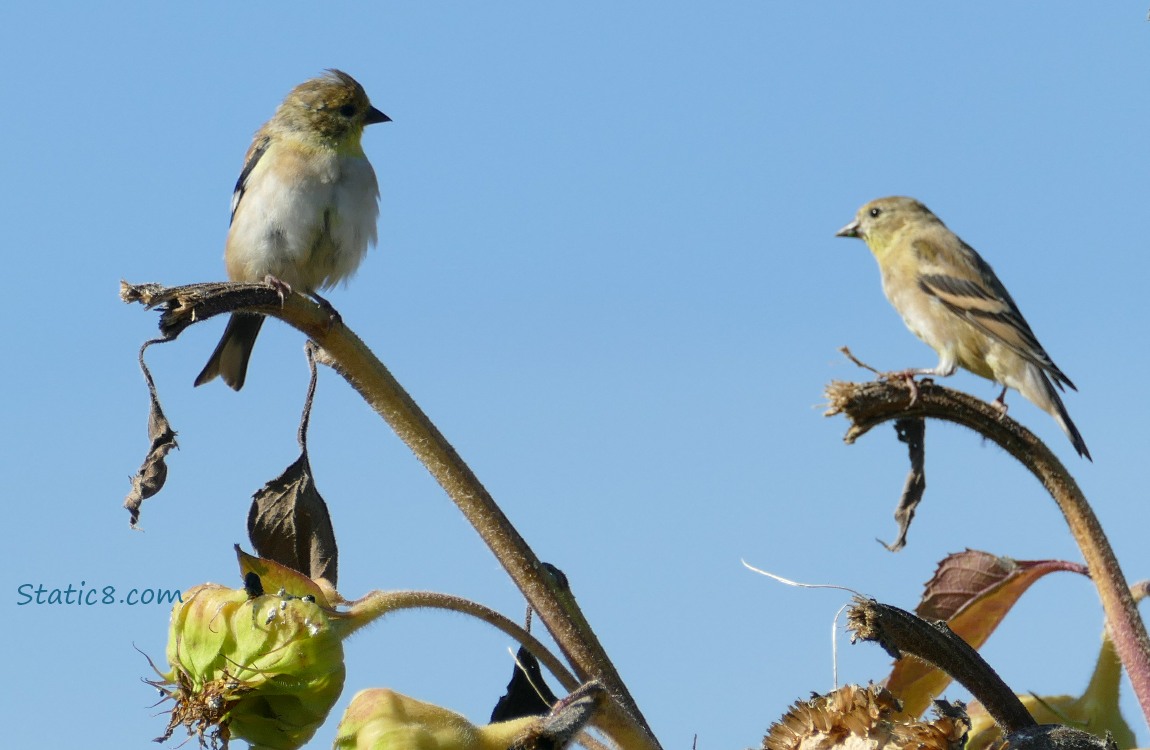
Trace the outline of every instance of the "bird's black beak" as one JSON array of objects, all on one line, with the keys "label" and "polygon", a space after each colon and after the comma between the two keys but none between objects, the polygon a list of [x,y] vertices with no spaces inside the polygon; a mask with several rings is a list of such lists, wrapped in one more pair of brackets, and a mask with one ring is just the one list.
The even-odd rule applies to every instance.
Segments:
[{"label": "bird's black beak", "polygon": [[372,124],[392,121],[391,118],[373,106],[370,107],[364,120],[365,124]]},{"label": "bird's black beak", "polygon": [[859,222],[856,220],[841,228],[835,235],[837,237],[845,237],[854,238],[858,237]]}]

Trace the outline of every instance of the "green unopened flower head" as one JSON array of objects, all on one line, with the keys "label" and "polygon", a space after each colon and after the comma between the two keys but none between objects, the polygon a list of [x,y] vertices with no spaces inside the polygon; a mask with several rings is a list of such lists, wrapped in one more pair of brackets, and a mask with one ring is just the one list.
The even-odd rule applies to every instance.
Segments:
[{"label": "green unopened flower head", "polygon": [[477,726],[461,715],[443,707],[417,700],[385,688],[364,689],[354,697],[338,727],[334,750],[511,750],[562,750],[574,740],[606,700],[606,692],[599,682],[591,681],[579,687],[565,698],[556,702],[548,714],[528,716]]},{"label": "green unopened flower head", "polygon": [[355,696],[340,722],[334,747],[338,750],[408,750],[415,747],[424,750],[506,750],[516,739],[540,721],[540,717],[528,717],[477,727],[460,714],[440,706],[418,700],[385,688],[373,688],[362,691]]},{"label": "green unopened flower head", "polygon": [[257,593],[208,583],[191,589],[172,611],[167,656],[171,669],[160,688],[176,702],[166,734],[158,740],[165,740],[181,725],[198,736],[201,744],[226,748],[230,737],[239,737],[258,749],[293,750],[302,746],[317,731],[341,693],[345,674],[341,632],[332,622],[339,616],[309,595]]}]

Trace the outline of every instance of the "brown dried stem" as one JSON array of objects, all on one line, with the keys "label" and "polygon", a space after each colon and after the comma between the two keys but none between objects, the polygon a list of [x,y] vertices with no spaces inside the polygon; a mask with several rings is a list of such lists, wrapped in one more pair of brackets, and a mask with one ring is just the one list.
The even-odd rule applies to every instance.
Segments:
[{"label": "brown dried stem", "polygon": [[900,381],[880,381],[865,383],[834,381],[826,389],[829,405],[827,416],[844,413],[852,424],[843,440],[852,443],[874,427],[888,421],[909,418],[937,418],[964,425],[999,445],[1023,465],[1041,482],[1061,510],[1080,549],[1100,596],[1111,637],[1146,717],[1150,719],[1150,639],[1115,555],[1096,517],[1076,482],[1052,451],[1032,433],[987,403],[968,395],[926,382],[917,383],[918,398],[911,405],[908,386]]},{"label": "brown dried stem", "polygon": [[405,442],[476,529],[540,617],[581,682],[600,681],[612,698],[596,718],[596,724],[625,748],[636,750],[662,750],[641,712],[571,594],[562,590],[465,462],[382,363],[354,333],[340,322],[333,323],[330,313],[300,294],[290,294],[282,302],[274,288],[259,284],[214,283],[165,288],[155,284],[137,285],[122,284],[121,297],[127,302],[140,302],[149,307],[163,306],[159,330],[167,336],[175,336],[191,324],[220,313],[239,310],[274,316],[303,332],[323,349],[321,360],[341,374]]},{"label": "brown dried stem", "polygon": [[930,623],[909,612],[871,600],[858,598],[848,613],[848,628],[855,634],[855,638],[878,643],[896,660],[907,653],[945,672],[969,690],[1006,733],[1034,726],[1036,722],[1016,695],[978,653],[942,621]]}]

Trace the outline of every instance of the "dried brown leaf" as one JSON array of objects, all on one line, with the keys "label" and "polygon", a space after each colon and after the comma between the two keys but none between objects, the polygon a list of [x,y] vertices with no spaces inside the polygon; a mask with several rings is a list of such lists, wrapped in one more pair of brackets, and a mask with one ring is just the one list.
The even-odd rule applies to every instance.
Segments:
[{"label": "dried brown leaf", "polygon": [[249,538],[259,556],[279,563],[313,578],[324,578],[336,585],[337,567],[337,552],[334,532],[326,504],[316,488],[305,452],[278,477],[269,482],[254,495],[248,518],[248,530]]},{"label": "dried brown leaf", "polygon": [[891,544],[882,543],[890,551],[897,551],[905,546],[908,532],[916,510],[924,494],[926,485],[925,474],[925,452],[924,448],[925,430],[925,420],[918,418],[905,418],[898,420],[895,424],[896,433],[900,441],[907,444],[911,466],[904,484],[904,488],[894,515],[899,527],[899,534],[896,540]]},{"label": "dried brown leaf", "polygon": [[334,530],[326,504],[316,487],[308,458],[306,438],[317,378],[314,356],[315,346],[309,342],[307,349],[311,378],[298,432],[301,454],[280,476],[270,481],[254,495],[248,518],[249,539],[260,557],[275,561],[315,579],[324,578],[333,585],[337,585],[338,553]]},{"label": "dried brown leaf", "polygon": [[146,342],[141,348],[139,355],[139,363],[149,388],[150,402],[148,425],[150,448],[140,469],[131,479],[131,488],[123,504],[130,514],[130,523],[132,528],[137,528],[142,502],[160,491],[164,485],[167,477],[166,455],[174,448],[178,447],[175,439],[177,434],[172,428],[163,412],[152,376],[144,361],[144,352],[151,344],[165,342],[166,338]]}]

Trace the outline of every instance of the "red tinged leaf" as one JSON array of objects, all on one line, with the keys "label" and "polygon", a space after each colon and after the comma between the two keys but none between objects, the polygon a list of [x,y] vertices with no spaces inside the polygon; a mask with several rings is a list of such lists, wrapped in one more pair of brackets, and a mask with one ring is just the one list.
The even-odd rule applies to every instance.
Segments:
[{"label": "red tinged leaf", "polygon": [[[951,629],[976,650],[980,648],[1024,592],[1036,581],[1051,572],[1065,571],[1087,574],[1084,565],[1057,560],[1020,561],[970,549],[950,555],[939,564],[934,576],[925,586],[923,597],[915,613],[926,620],[946,620]],[[949,676],[918,661],[904,657],[896,661],[891,673],[885,683],[887,688],[902,701],[904,715],[920,716],[942,692],[950,682]]]}]

